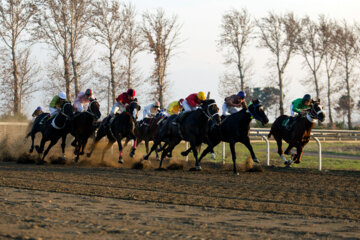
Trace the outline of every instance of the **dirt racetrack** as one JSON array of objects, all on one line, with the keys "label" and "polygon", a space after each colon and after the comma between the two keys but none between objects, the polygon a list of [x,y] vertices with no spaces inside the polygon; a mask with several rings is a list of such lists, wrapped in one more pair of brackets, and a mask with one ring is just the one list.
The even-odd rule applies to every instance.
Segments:
[{"label": "dirt racetrack", "polygon": [[[0,162],[0,239],[162,239],[238,239],[242,238],[265,239],[279,239],[304,238],[317,239],[340,238],[355,239],[360,238],[360,172],[340,171],[319,172],[314,170],[273,168],[265,168],[263,172],[246,172],[242,170],[239,176],[233,176],[230,165],[223,166],[204,162],[202,172],[187,171],[194,163],[183,163],[184,170],[155,171],[153,167],[143,170],[132,169],[129,164],[121,168],[113,167],[89,166],[85,164],[49,165],[17,164],[13,162]],[[153,166],[158,164],[155,160]]]}]

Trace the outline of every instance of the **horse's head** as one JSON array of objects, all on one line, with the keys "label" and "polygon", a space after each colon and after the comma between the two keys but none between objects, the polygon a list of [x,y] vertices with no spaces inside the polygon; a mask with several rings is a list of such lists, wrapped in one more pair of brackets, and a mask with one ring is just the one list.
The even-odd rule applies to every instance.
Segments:
[{"label": "horse's head", "polygon": [[137,101],[132,101],[127,107],[127,109],[126,109],[128,113],[132,116],[133,120],[136,121],[138,112],[139,112],[141,108],[137,103]]},{"label": "horse's head", "polygon": [[311,108],[308,113],[309,116],[313,119],[317,119],[321,122],[323,122],[325,119],[325,113],[321,104],[320,105],[320,100],[316,101],[314,101]]},{"label": "horse's head", "polygon": [[251,116],[262,123],[264,125],[268,123],[269,121],[269,120],[265,113],[264,108],[259,101],[259,100],[255,99],[257,100],[253,100],[253,101],[248,107],[247,112],[250,113]]},{"label": "horse's head", "polygon": [[208,99],[202,102],[201,108],[206,116],[207,116],[209,120],[211,120],[217,124],[219,124],[221,120],[221,119],[218,113],[219,111],[219,109],[216,104],[215,100],[211,99]]},{"label": "horse's head", "polygon": [[97,119],[99,119],[101,117],[100,106],[100,105],[96,99],[91,99],[88,107],[87,112],[88,112],[92,115]]},{"label": "horse's head", "polygon": [[73,108],[71,102],[65,102],[63,105],[61,110],[61,114],[65,116],[67,120],[68,119],[71,119],[73,116]]}]

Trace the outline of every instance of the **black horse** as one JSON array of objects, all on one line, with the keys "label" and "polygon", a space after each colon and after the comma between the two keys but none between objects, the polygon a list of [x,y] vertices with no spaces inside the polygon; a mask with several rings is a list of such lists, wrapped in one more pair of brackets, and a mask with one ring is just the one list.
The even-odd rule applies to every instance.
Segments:
[{"label": "black horse", "polygon": [[166,143],[167,147],[163,150],[160,161],[159,169],[161,169],[163,159],[170,154],[176,145],[180,143],[181,139],[190,142],[190,147],[193,152],[194,157],[196,161],[196,169],[200,170],[198,159],[198,153],[197,148],[207,139],[208,135],[209,124],[216,124],[220,123],[220,117],[218,113],[219,109],[213,99],[209,99],[204,101],[198,109],[192,112],[182,113],[184,116],[180,117],[180,121],[175,116],[171,116],[168,120],[163,129],[161,129],[160,137],[155,141],[153,146],[149,154],[143,157],[147,160],[152,151],[156,149],[157,145],[166,138]]},{"label": "black horse", "polygon": [[254,118],[259,121],[264,125],[268,123],[268,119],[264,111],[264,107],[260,103],[258,100],[254,100],[247,108],[244,108],[240,111],[229,116],[223,120],[219,126],[215,126],[209,133],[208,143],[208,147],[204,150],[199,159],[199,163],[203,157],[208,153],[218,144],[222,141],[229,143],[232,156],[233,166],[233,170],[234,174],[238,174],[236,166],[236,162],[235,143],[240,142],[244,144],[248,149],[254,162],[259,162],[256,156],[250,143],[249,133],[251,120]]},{"label": "black horse", "polygon": [[[268,138],[269,138],[273,135],[277,143],[278,149],[278,153],[282,159],[285,165],[289,166],[292,162],[296,163],[300,163],[305,145],[309,142],[310,138],[311,131],[314,126],[317,119],[322,123],[325,119],[325,114],[319,100],[312,103],[312,107],[302,116],[298,116],[295,120],[294,126],[289,130],[284,124],[290,116],[282,115],[276,119],[271,128]],[[282,144],[282,138],[289,144],[285,152],[288,155],[293,147],[296,147],[297,153],[293,155],[291,160],[287,161],[283,153]]]},{"label": "black horse", "polygon": [[100,140],[106,135],[108,139],[108,143],[103,150],[102,156],[101,160],[103,161],[105,153],[114,143],[116,140],[119,148],[119,155],[118,162],[123,164],[122,155],[122,147],[121,140],[124,138],[128,138],[135,141],[131,151],[130,156],[133,156],[136,148],[136,138],[134,134],[135,122],[136,122],[137,114],[140,109],[140,107],[135,100],[127,106],[126,111],[120,114],[115,114],[114,118],[109,127],[106,127],[105,123],[107,120],[107,118],[104,119],[100,125],[96,135],[95,140],[92,146],[90,151],[86,156],[90,157],[93,151]]},{"label": "black horse", "polygon": [[[159,134],[160,129],[163,125],[167,118],[168,117],[161,113],[157,113],[154,117],[150,118],[146,118],[141,121],[137,122],[134,133],[137,139],[137,144],[139,144],[143,141],[145,142],[146,152],[147,155],[149,152],[149,143],[150,141],[154,141],[155,137]],[[155,150],[156,155],[156,159],[160,160],[159,159],[158,154],[158,149]]]},{"label": "black horse", "polygon": [[79,155],[83,155],[88,139],[94,132],[96,128],[95,124],[97,119],[101,117],[100,109],[100,105],[96,99],[91,99],[88,107],[87,111],[78,113],[74,116],[73,120],[73,124],[71,133],[75,138],[71,145],[75,147],[74,155],[76,154],[75,162],[77,162],[79,158]]},{"label": "black horse", "polygon": [[[49,151],[58,141],[61,136],[62,140],[61,148],[62,146],[62,156],[65,160],[65,149],[66,135],[70,132],[71,126],[71,120],[73,116],[73,108],[71,102],[65,102],[62,107],[59,113],[50,121],[46,121],[42,124],[40,124],[41,119],[44,117],[43,114],[39,115],[35,121],[32,130],[28,135],[32,137],[32,141],[34,140],[34,136],[36,132],[40,130],[42,134],[42,138],[41,141],[40,146],[35,146],[35,148],[39,154],[43,154],[42,159],[37,163],[41,164],[44,163],[44,160]],[[43,152],[44,150],[44,146],[47,141],[51,141],[44,153]],[[33,145],[30,150],[32,152]]]}]

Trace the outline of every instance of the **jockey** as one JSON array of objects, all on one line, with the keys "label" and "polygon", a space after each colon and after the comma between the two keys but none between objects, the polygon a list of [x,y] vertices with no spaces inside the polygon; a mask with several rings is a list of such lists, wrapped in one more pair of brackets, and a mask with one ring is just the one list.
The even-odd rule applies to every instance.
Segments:
[{"label": "jockey", "polygon": [[75,100],[73,106],[76,112],[79,112],[86,111],[90,102],[91,99],[93,99],[93,91],[90,89],[88,89],[84,92],[79,92]]},{"label": "jockey", "polygon": [[41,106],[38,106],[34,112],[33,111],[32,117],[36,117],[41,114],[43,113]]},{"label": "jockey", "polygon": [[199,107],[203,100],[204,101],[206,98],[205,93],[201,91],[200,92],[191,94],[182,102],[183,106],[184,112],[187,112],[195,110]]},{"label": "jockey", "polygon": [[312,103],[312,99],[310,94],[305,94],[303,98],[299,98],[293,101],[290,108],[291,112],[291,116],[295,116],[299,114],[305,110],[307,110],[310,108],[311,108]]},{"label": "jockey", "polygon": [[246,104],[245,100],[246,94],[244,91],[239,91],[235,96],[235,94],[225,98],[224,101],[224,103],[222,107],[223,113],[223,114],[221,115],[226,116],[230,115],[239,111],[239,108],[242,108],[247,105]]},{"label": "jockey", "polygon": [[128,89],[128,91],[121,94],[116,98],[116,102],[113,106],[110,113],[108,118],[106,124],[107,125],[113,121],[113,117],[119,110],[121,114],[123,112],[126,110],[126,106],[131,103],[132,100],[133,102],[135,95],[135,90],[133,89]]},{"label": "jockey", "polygon": [[66,98],[66,93],[64,92],[60,92],[58,95],[54,96],[49,105],[50,114],[50,118],[51,117],[58,113],[58,112],[62,107],[64,104],[64,103],[68,101]]},{"label": "jockey", "polygon": [[294,100],[291,105],[290,107],[291,113],[291,115],[286,125],[286,126],[289,131],[292,127],[294,123],[295,118],[300,117],[302,113],[309,109],[310,108],[311,108],[312,103],[312,99],[310,94],[305,94],[303,98],[299,98]]},{"label": "jockey", "polygon": [[143,119],[147,118],[151,118],[155,116],[158,112],[159,114],[160,108],[160,103],[159,101],[155,101],[155,102],[145,107],[143,111]]},{"label": "jockey", "polygon": [[168,115],[170,115],[179,114],[183,108],[183,103],[184,99],[181,98],[180,100],[171,102],[168,106],[167,111]]}]

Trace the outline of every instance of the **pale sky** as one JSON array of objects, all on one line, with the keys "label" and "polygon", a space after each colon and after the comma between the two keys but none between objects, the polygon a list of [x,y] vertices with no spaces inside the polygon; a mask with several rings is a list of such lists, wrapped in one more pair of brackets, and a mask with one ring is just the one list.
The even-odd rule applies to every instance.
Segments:
[{"label": "pale sky", "polygon": [[[213,98],[215,98],[220,108],[223,103],[218,94],[218,82],[225,69],[222,63],[224,59],[221,53],[217,51],[216,42],[219,37],[222,15],[231,8],[239,9],[246,8],[252,17],[260,18],[266,16],[269,11],[281,14],[291,11],[299,18],[308,15],[315,20],[321,14],[339,20],[346,19],[350,24],[354,21],[360,22],[360,0],[254,0],[250,1],[232,0],[183,0],[179,1],[161,0],[133,0],[132,2],[135,6],[139,15],[146,10],[154,13],[158,7],[164,9],[167,16],[177,15],[180,24],[182,24],[181,37],[184,41],[177,50],[177,55],[172,58],[167,73],[172,85],[167,103],[180,98],[185,98],[190,94],[198,91],[211,92]],[[264,79],[268,78],[270,71],[266,65],[269,56],[266,49],[251,48],[247,51],[253,62],[253,73],[251,87],[258,86],[265,87]],[[286,70],[286,75],[293,83],[287,87],[286,97],[287,109],[290,101],[295,98],[301,97],[308,91],[297,83],[307,71],[301,69],[299,60],[294,60]],[[144,78],[148,78],[153,62],[153,57],[141,55],[138,60]],[[25,112],[31,113],[36,104],[31,104]],[[150,103],[150,101],[139,102],[144,106]]]}]

